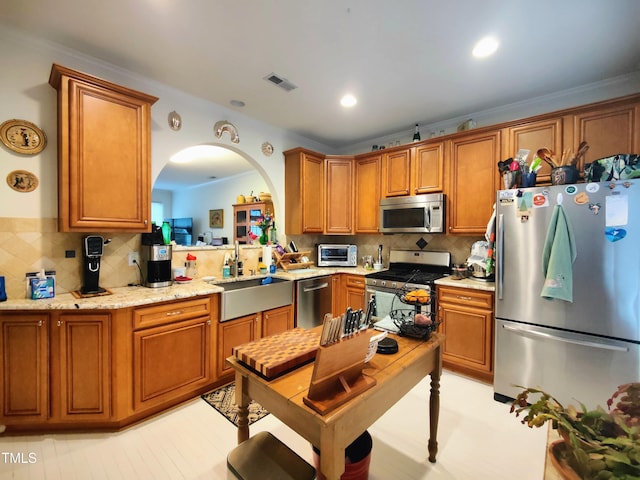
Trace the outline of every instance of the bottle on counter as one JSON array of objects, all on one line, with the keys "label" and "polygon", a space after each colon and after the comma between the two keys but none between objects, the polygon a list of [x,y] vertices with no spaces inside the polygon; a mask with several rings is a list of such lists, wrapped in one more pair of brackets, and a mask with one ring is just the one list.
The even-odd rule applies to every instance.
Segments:
[{"label": "bottle on counter", "polygon": [[412,140],[414,141],[412,142],[417,142],[421,140],[420,131],[419,133],[419,128],[418,124],[416,124]]},{"label": "bottle on counter", "polygon": [[169,245],[171,242],[171,227],[168,221],[164,221],[161,228],[162,229],[162,233],[163,239],[165,245]]}]

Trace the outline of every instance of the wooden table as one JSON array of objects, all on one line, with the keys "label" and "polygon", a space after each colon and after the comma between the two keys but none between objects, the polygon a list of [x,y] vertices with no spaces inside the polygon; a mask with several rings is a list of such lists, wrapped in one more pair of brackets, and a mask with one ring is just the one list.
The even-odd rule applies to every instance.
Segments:
[{"label": "wooden table", "polygon": [[[427,342],[392,335],[398,342],[400,352],[390,355],[376,354],[366,366],[364,373],[376,378],[376,385],[355,398],[325,415],[320,415],[303,403],[303,397],[307,394],[313,370],[313,363],[305,365],[273,380],[263,378],[234,357],[228,357],[227,362],[235,369],[236,401],[239,411],[238,444],[249,438],[248,415],[248,405],[252,399],[259,403],[280,420],[321,450],[321,470],[329,480],[338,480],[344,471],[344,449],[427,375],[431,375],[431,384],[429,404],[430,435],[428,443],[428,459],[435,464],[437,451],[437,432],[439,412],[439,385],[442,367],[442,343],[445,336],[434,333]],[[420,411],[406,413],[410,415],[421,415]]]}]

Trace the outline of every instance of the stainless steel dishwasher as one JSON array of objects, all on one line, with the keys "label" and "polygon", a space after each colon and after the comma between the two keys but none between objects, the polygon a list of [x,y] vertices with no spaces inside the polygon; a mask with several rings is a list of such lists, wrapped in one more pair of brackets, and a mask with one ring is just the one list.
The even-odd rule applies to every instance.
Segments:
[{"label": "stainless steel dishwasher", "polygon": [[330,275],[296,281],[296,323],[297,327],[308,329],[322,324],[325,313],[332,313],[332,284],[331,275]]}]

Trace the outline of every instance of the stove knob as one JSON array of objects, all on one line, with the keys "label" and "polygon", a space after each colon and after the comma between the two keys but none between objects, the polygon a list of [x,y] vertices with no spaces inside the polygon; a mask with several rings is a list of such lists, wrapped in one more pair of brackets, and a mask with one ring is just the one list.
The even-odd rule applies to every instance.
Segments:
[{"label": "stove knob", "polygon": [[386,281],[382,280],[380,282],[380,286],[383,287],[387,286],[386,285]]},{"label": "stove knob", "polygon": [[395,289],[397,288],[397,284],[396,282],[392,282],[391,287],[391,288]]}]

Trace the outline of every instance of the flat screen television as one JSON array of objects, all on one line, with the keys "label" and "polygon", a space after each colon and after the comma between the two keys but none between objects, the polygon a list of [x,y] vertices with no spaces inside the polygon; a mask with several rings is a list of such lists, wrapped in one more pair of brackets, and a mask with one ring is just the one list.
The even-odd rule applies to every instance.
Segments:
[{"label": "flat screen television", "polygon": [[172,228],[171,239],[175,241],[179,245],[189,246],[193,244],[193,221],[192,217],[186,217],[182,218],[175,218],[164,220],[169,222]]}]

